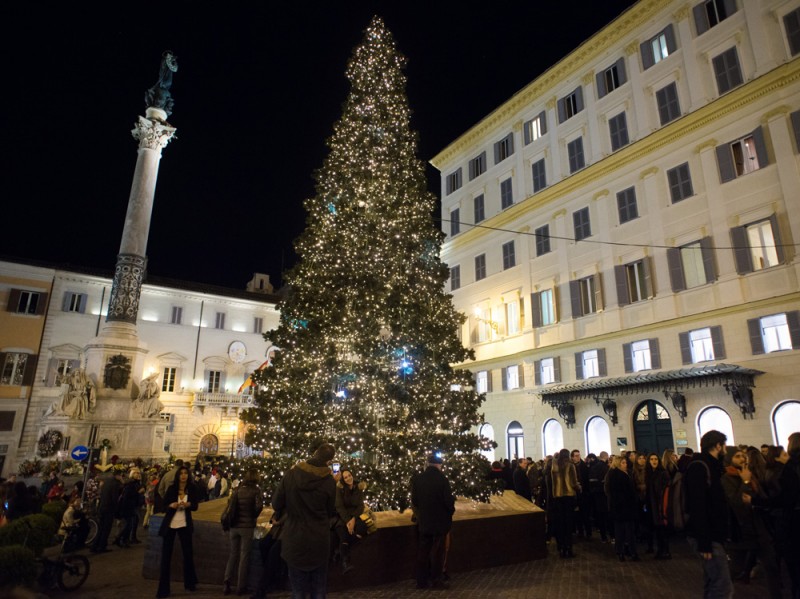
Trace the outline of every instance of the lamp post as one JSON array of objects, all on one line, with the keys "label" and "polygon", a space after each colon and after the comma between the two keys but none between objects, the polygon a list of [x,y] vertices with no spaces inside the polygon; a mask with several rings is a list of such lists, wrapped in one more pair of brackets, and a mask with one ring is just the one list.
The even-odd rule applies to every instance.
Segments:
[{"label": "lamp post", "polygon": [[235,422],[230,425],[231,439],[231,458],[235,458],[235,452],[236,434],[238,430],[238,426]]}]

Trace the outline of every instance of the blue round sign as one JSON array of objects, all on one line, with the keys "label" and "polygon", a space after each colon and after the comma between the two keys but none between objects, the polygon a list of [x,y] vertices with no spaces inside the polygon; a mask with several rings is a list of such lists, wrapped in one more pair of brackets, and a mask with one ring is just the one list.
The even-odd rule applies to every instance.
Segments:
[{"label": "blue round sign", "polygon": [[72,459],[77,461],[81,461],[85,459],[89,456],[89,449],[85,446],[80,445],[73,448],[70,455]]}]

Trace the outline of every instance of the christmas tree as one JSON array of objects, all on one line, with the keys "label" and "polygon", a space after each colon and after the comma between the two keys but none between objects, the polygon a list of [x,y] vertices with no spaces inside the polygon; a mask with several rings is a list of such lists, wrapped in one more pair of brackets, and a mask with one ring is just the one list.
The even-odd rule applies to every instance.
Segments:
[{"label": "christmas tree", "polygon": [[281,324],[266,336],[280,349],[269,368],[257,373],[256,407],[242,417],[251,425],[247,443],[271,456],[268,466],[284,468],[309,456],[314,446],[323,441],[334,443],[343,466],[368,483],[367,497],[379,510],[407,507],[409,478],[423,466],[426,454],[440,451],[456,494],[486,500],[488,463],[478,451],[487,445],[473,431],[482,419],[478,411],[483,397],[475,392],[471,372],[450,367],[474,357],[457,336],[465,317],[453,308],[450,296],[443,290],[449,271],[438,257],[443,235],[434,225],[435,197],[427,191],[423,164],[417,157],[416,135],[410,128],[410,112],[405,91],[404,59],[381,19],[374,17],[346,68],[351,90],[328,144],[330,151],[317,175],[316,196],[306,201],[307,227],[295,244],[300,262],[286,275],[290,294],[279,304]]}]

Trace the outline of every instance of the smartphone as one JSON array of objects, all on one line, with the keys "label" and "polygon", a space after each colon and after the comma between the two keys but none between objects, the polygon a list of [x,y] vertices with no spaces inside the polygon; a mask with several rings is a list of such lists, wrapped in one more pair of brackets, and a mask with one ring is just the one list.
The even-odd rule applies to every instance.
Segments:
[{"label": "smartphone", "polygon": [[333,463],[332,466],[332,472],[335,474],[339,473],[340,469],[340,464],[338,463]]}]

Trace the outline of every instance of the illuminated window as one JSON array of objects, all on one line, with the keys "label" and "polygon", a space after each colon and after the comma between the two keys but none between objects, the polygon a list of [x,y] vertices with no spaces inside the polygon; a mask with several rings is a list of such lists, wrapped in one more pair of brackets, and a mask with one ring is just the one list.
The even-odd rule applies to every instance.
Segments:
[{"label": "illuminated window", "polygon": [[586,428],[586,435],[587,453],[593,453],[597,455],[604,451],[611,454],[611,446],[610,429],[608,424],[602,417],[594,416],[587,421]]},{"label": "illuminated window", "polygon": [[544,456],[554,455],[564,448],[563,429],[560,423],[554,419],[550,419],[544,423],[542,435],[543,443],[543,450]]},{"label": "illuminated window", "polygon": [[175,385],[177,370],[177,368],[171,367],[166,367],[163,372],[162,387],[162,392],[168,392],[172,393],[175,389]]},{"label": "illuminated window", "polygon": [[525,456],[523,435],[524,435],[523,429],[521,425],[518,421],[513,421],[508,425],[507,432],[508,450],[507,454],[509,459],[517,459]]},{"label": "illuminated window", "polygon": [[721,432],[727,436],[726,445],[730,447],[735,447],[735,444],[732,421],[726,410],[716,406],[710,406],[699,413],[697,423],[698,445],[701,437],[707,432],[714,430]]},{"label": "illuminated window", "polygon": [[773,431],[776,444],[782,445],[785,449],[788,445],[788,439],[791,434],[797,432],[798,427],[797,424],[800,420],[800,401],[787,401],[778,405],[774,411],[772,417]]},{"label": "illuminated window", "polygon": [[524,135],[524,144],[527,145],[538,139],[545,134],[547,130],[546,121],[546,113],[543,111],[534,118],[525,122],[523,127]]},{"label": "illuminated window", "polygon": [[4,385],[19,386],[23,385],[23,378],[28,358],[28,354],[24,353],[6,353],[2,373],[0,377],[0,384]]},{"label": "illuminated window", "polygon": [[792,311],[787,313],[777,314],[748,320],[748,325],[753,353],[759,354],[796,349],[800,348],[800,312]]},{"label": "illuminated window", "polygon": [[686,364],[698,363],[715,360],[720,360],[725,357],[724,346],[722,336],[722,330],[720,326],[713,326],[679,334],[680,345],[683,363]]}]

